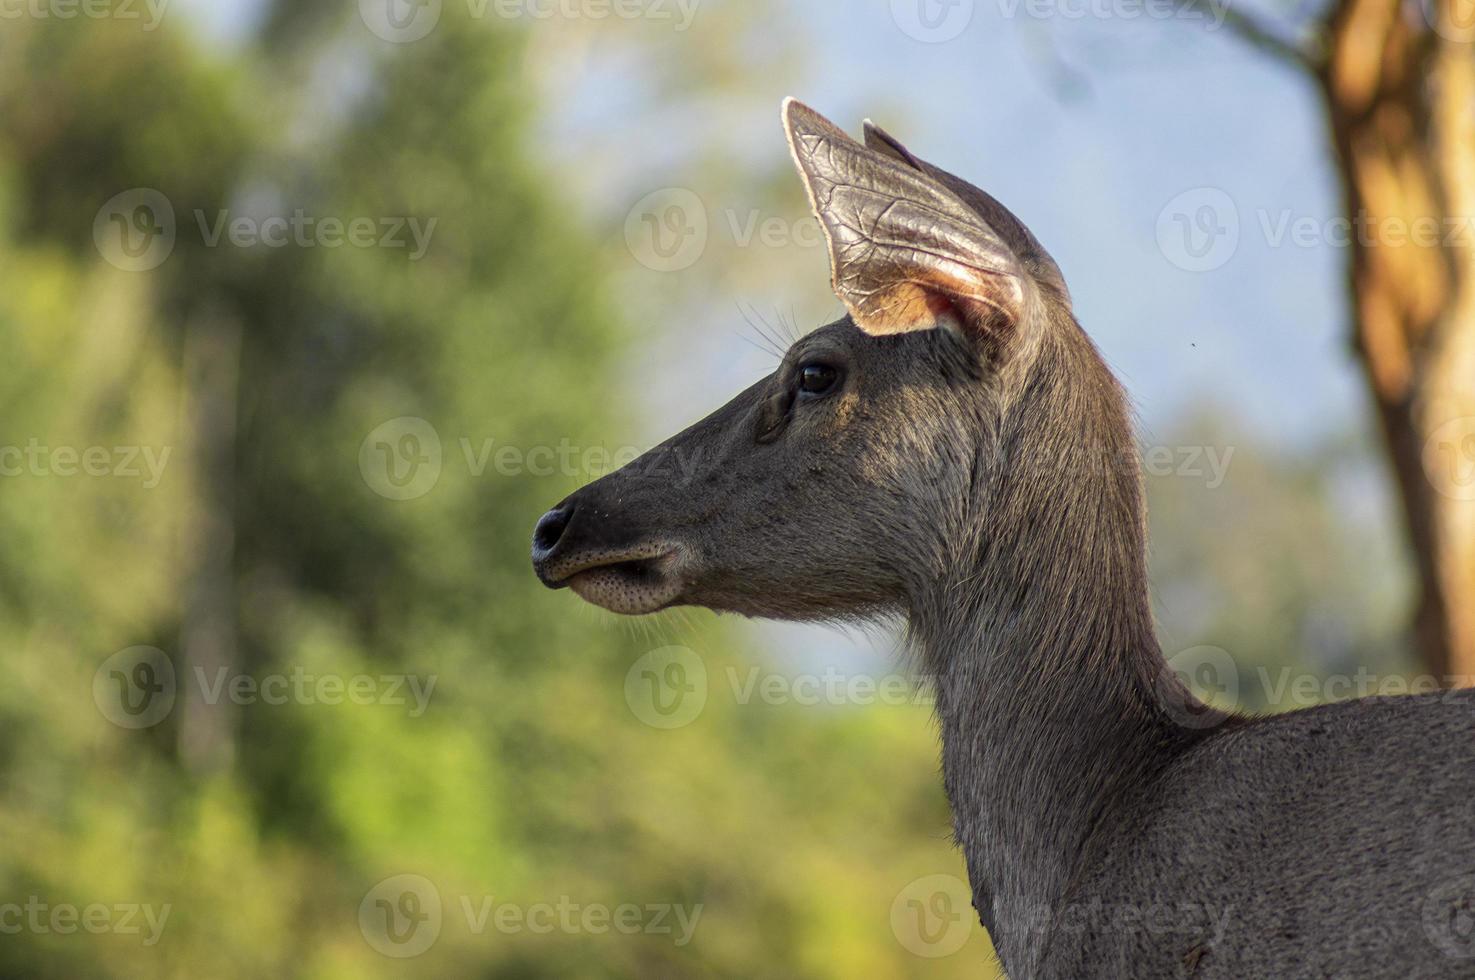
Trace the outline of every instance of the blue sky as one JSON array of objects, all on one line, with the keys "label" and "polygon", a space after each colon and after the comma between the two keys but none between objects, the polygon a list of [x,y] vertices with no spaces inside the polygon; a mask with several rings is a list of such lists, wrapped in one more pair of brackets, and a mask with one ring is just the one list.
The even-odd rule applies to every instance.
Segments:
[{"label": "blue sky", "polygon": [[[1293,443],[1362,422],[1363,401],[1346,337],[1342,249],[1275,242],[1274,231],[1286,214],[1326,220],[1338,204],[1315,93],[1308,82],[1228,35],[1192,21],[1006,18],[1006,0],[976,0],[971,21],[954,41],[925,44],[897,30],[885,3],[859,5],[853,15],[834,19],[820,4],[806,9],[815,34],[841,32],[835,42],[816,45],[807,98],[850,128],[877,103],[905,106],[905,114],[879,120],[920,154],[984,187],[1022,216],[1060,263],[1072,291],[1077,313],[1130,390],[1147,428],[1165,430],[1186,405],[1206,398],[1245,420],[1261,437]],[[1204,187],[1223,190],[1239,214],[1239,243],[1220,268],[1186,272],[1162,254],[1155,231],[1163,207],[1182,192]],[[1073,77],[1055,66],[1056,59],[1073,66],[1079,91],[1062,91]]]}]

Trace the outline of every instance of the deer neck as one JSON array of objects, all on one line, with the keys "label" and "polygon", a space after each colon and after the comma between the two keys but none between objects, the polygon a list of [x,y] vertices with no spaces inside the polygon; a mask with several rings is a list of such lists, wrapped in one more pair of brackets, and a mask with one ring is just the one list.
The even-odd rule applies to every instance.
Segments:
[{"label": "deer neck", "polygon": [[[948,570],[914,606],[911,626],[935,680],[945,783],[970,875],[975,905],[1007,967],[1021,976],[1032,973],[1050,926],[1082,865],[1094,829],[1124,792],[1149,777],[1182,738],[1165,705],[1165,697],[1187,697],[1165,679],[1148,603],[1142,499],[1135,450],[1117,385],[1088,349],[1083,363],[1043,365],[980,455],[978,483],[984,490],[946,563]],[[1055,379],[1079,377],[1082,370],[1100,371],[1099,384],[1066,385]]]}]

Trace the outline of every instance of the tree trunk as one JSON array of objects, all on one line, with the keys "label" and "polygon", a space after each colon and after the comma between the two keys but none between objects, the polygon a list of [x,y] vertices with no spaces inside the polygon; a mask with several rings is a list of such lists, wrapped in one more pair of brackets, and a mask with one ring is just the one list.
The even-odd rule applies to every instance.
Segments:
[{"label": "tree trunk", "polygon": [[1353,224],[1349,276],[1356,346],[1376,408],[1401,499],[1421,591],[1414,619],[1415,640],[1426,670],[1459,685],[1475,684],[1475,0],[1424,0],[1423,8],[1394,0],[1342,0],[1326,22],[1324,58],[1317,72],[1326,104],[1347,213]]},{"label": "tree trunk", "polygon": [[[180,696],[182,713],[177,740],[181,761],[192,773],[208,774],[230,766],[235,757],[236,709],[228,694],[230,677],[237,672],[234,561],[235,531],[234,495],[241,326],[237,321],[217,313],[199,315],[186,334],[184,350],[186,394],[183,414],[188,435],[194,507],[186,517],[182,552],[190,585],[182,615]],[[210,691],[219,691],[219,697],[206,697]]]}]

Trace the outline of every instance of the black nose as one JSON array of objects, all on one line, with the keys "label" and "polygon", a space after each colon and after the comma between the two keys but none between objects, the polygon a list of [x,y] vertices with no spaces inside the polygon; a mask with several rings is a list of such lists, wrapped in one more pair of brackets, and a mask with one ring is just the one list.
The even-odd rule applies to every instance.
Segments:
[{"label": "black nose", "polygon": [[546,556],[556,547],[570,522],[574,511],[573,504],[565,502],[545,513],[536,524],[533,536],[533,550],[535,559]]}]

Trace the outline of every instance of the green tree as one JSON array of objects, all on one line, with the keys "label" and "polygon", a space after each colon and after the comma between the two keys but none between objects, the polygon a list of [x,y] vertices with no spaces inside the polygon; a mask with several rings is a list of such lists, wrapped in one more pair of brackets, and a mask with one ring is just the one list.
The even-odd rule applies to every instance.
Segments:
[{"label": "green tree", "polygon": [[[306,21],[293,47],[206,50],[171,21],[154,34],[123,21],[17,21],[0,60],[0,243],[12,287],[0,301],[6,446],[145,448],[164,461],[157,478],[64,474],[60,456],[3,480],[0,625],[12,639],[17,674],[0,694],[6,855],[0,861],[0,901],[169,907],[156,943],[117,930],[95,935],[29,927],[0,944],[0,972],[29,976],[852,975],[860,971],[974,973],[988,946],[975,926],[967,950],[933,965],[892,938],[893,901],[912,878],[962,869],[951,849],[925,703],[869,708],[740,703],[732,679],[784,666],[739,653],[737,635],[707,620],[639,635],[544,591],[527,569],[528,531],[539,512],[589,476],[582,452],[545,475],[536,448],[616,449],[630,438],[619,412],[621,333],[601,257],[531,155],[519,33],[467,20],[449,4],[435,33],[413,45],[387,46],[333,17]],[[631,665],[673,631],[706,667],[710,695],[699,717],[670,732],[645,723],[625,695]],[[442,903],[439,939],[414,960],[382,955],[361,930],[359,907],[379,882],[408,872],[432,882]],[[581,907],[662,904],[703,909],[690,943],[664,931],[498,928],[488,901],[522,910],[566,900]],[[316,219],[417,219],[429,247],[330,246],[320,224],[280,247],[244,244],[229,222],[298,213]],[[222,682],[402,675],[432,690],[423,714],[399,704],[326,704],[317,694],[235,703]],[[127,682],[135,645],[157,647],[177,681],[171,710],[137,730],[107,706],[111,684]],[[174,244],[152,269],[146,252],[171,213]],[[118,250],[126,232],[143,257]]]}]

